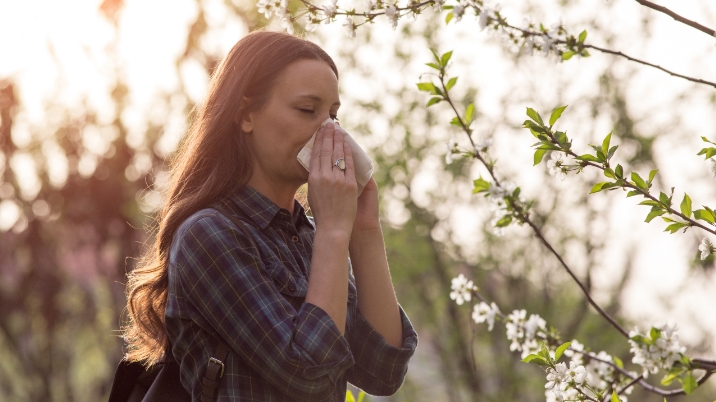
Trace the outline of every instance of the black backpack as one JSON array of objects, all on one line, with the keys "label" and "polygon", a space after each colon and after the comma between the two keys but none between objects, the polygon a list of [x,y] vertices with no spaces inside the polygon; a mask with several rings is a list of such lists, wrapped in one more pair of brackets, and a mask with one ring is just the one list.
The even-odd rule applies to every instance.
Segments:
[{"label": "black backpack", "polygon": [[[180,366],[173,358],[169,347],[163,360],[148,369],[140,362],[129,362],[123,359],[117,367],[108,402],[191,402],[192,398],[182,385],[180,379]],[[212,402],[216,400],[218,387],[224,372],[224,365],[230,349],[219,341],[207,364],[207,368],[202,383],[201,402]],[[246,234],[249,239],[253,239],[243,223],[219,202],[211,206],[229,219],[241,230]]]}]

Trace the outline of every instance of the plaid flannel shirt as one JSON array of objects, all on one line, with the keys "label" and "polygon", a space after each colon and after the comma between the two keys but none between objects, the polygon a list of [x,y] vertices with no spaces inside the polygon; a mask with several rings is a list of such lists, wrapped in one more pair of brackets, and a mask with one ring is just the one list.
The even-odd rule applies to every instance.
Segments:
[{"label": "plaid flannel shirt", "polygon": [[293,215],[250,187],[243,186],[220,202],[234,213],[239,209],[243,212],[242,222],[253,236],[253,242],[227,218],[211,207],[196,212],[177,228],[170,250],[168,299],[165,320],[174,358],[180,363],[182,383],[196,401],[200,400],[202,378],[218,339],[230,348],[218,394],[218,401],[325,401],[344,402],[347,381],[372,395],[390,395],[397,391],[403,382],[409,361],[417,345],[417,335],[401,306],[403,341],[401,349],[391,346],[363,317],[357,307],[357,294],[353,274],[349,273],[347,312],[345,334],[341,334],[334,322],[323,309],[305,302],[315,226],[296,200]]}]

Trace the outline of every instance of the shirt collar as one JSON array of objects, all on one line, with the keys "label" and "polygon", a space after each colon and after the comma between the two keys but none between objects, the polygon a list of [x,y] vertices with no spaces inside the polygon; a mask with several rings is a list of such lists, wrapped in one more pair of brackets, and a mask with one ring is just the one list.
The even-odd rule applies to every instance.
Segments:
[{"label": "shirt collar", "polygon": [[[229,197],[241,210],[263,230],[266,228],[281,210],[287,211],[279,207],[271,200],[256,190],[247,185],[242,185],[237,188]],[[312,228],[314,226],[307,217],[304,208],[298,201],[294,199],[294,212],[292,218],[294,224],[297,228],[299,221],[307,222]]]}]

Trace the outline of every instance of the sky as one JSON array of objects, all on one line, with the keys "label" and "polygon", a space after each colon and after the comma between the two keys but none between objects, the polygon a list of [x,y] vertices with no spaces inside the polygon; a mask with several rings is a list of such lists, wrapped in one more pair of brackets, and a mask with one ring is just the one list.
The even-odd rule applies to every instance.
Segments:
[{"label": "sky", "polygon": [[[182,49],[188,26],[197,12],[193,0],[127,0],[117,29],[98,13],[99,0],[49,0],[0,1],[0,54],[11,56],[0,60],[0,77],[10,77],[18,83],[23,109],[17,120],[13,140],[21,148],[33,139],[49,138],[43,148],[46,157],[55,163],[51,180],[59,186],[67,175],[57,145],[53,145],[47,129],[63,117],[52,113],[49,100],[80,109],[87,100],[99,114],[100,122],[110,123],[115,117],[108,94],[116,60],[130,88],[130,104],[122,118],[129,127],[132,146],[142,149],[142,134],[148,120],[168,120],[159,150],[168,154],[184,132],[183,103],[166,110],[156,107],[155,98],[183,84],[193,101],[200,102],[209,80],[200,65],[187,62],[176,75],[175,62]],[[716,334],[716,318],[702,306],[716,304],[713,277],[708,281],[691,281],[687,262],[694,255],[700,236],[671,236],[661,233],[659,227],[642,223],[646,210],[631,199],[613,197],[616,212],[608,216],[616,241],[609,244],[606,260],[597,273],[597,286],[608,287],[638,238],[637,268],[624,300],[627,315],[647,322],[678,321],[688,342],[701,326]],[[686,189],[693,199],[712,203],[716,196],[706,163],[694,155],[701,145],[700,134],[716,140],[713,88],[698,87],[645,67],[624,63],[615,66],[615,72],[632,76],[627,96],[636,115],[649,117],[637,123],[654,132],[670,113],[682,116],[678,129],[688,134],[686,141],[659,140],[656,146],[664,182],[677,187],[677,195]],[[519,0],[502,1],[503,12],[519,23],[528,14],[535,20],[553,22],[561,18],[568,26],[597,25],[619,27],[624,33],[615,38],[589,37],[596,42],[611,40],[610,46],[680,72],[716,82],[716,39],[677,23],[665,16],[656,15],[650,28],[653,36],[647,43],[635,39],[644,29],[638,17],[652,12],[629,0],[596,0],[571,15],[560,15],[549,2],[536,9],[527,10]],[[498,115],[502,106],[496,101],[513,87],[506,83],[520,81],[545,89],[544,106],[569,101],[599,89],[591,75],[614,60],[594,52],[592,58],[553,66],[549,60],[535,57],[524,71],[515,72],[497,43],[486,34],[475,36],[474,17],[466,18],[442,31],[440,40],[455,49],[454,71],[462,81],[480,86],[478,105],[484,115]],[[207,18],[216,28],[205,45],[223,55],[246,30],[239,22],[228,19],[221,1],[209,2]],[[477,236],[477,222],[485,217],[467,198],[453,207],[462,213],[450,215],[459,240],[469,245]],[[716,2],[688,0],[676,2],[659,2],[710,26],[716,26]],[[89,128],[84,139],[94,154],[79,164],[91,175],[96,158],[103,154],[117,133]],[[39,189],[31,158],[21,155],[11,162],[20,175],[23,194],[29,198]],[[520,149],[495,135],[495,152],[500,159],[531,159],[528,138]],[[415,186],[417,194],[436,190],[439,185],[429,171],[444,157],[444,148],[426,160],[421,179]],[[322,44],[331,55],[348,39],[340,24],[321,26]],[[370,96],[370,86],[349,75],[341,79],[341,90],[357,98]],[[523,183],[526,194],[537,194],[541,188],[531,172],[511,165],[505,168]],[[7,201],[0,203],[0,231],[12,227],[18,215],[17,207]],[[385,81],[404,79],[416,81],[425,68],[420,62],[397,77],[380,77]],[[380,19],[374,29],[385,41],[384,51],[392,47],[390,26]],[[575,114],[564,118],[566,125],[578,126],[579,115],[586,112],[586,105],[576,105]],[[581,85],[570,85],[560,96],[549,90],[567,78]],[[604,121],[589,129],[595,137],[608,133],[611,122]],[[526,104],[514,104],[515,125],[519,125]],[[690,98],[674,103],[675,95],[693,87]],[[377,59],[373,66],[378,71],[391,71]],[[376,122],[376,130],[389,130],[386,122]],[[417,47],[412,51],[430,56],[427,49]],[[559,185],[566,186],[580,178],[570,177]],[[558,71],[551,75],[538,73],[550,70]],[[350,116],[341,120],[350,126]],[[491,127],[477,127],[488,133]]]}]

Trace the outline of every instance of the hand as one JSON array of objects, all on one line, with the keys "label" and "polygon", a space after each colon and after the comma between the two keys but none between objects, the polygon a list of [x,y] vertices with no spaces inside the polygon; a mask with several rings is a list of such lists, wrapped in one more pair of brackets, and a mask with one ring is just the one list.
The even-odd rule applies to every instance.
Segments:
[{"label": "hand", "polygon": [[353,226],[353,232],[364,230],[376,229],[380,228],[379,213],[379,204],[378,187],[376,182],[372,176],[367,183],[362,193],[357,200],[357,210],[355,220]]},{"label": "hand", "polygon": [[[343,139],[344,134],[334,128],[333,124],[329,123],[317,132],[312,152],[308,182],[308,201],[316,221],[317,229],[332,231],[345,234],[347,236],[351,233],[356,215],[357,203],[357,186],[351,148]],[[340,158],[344,158],[346,168],[343,172],[334,165],[335,161]]]}]

